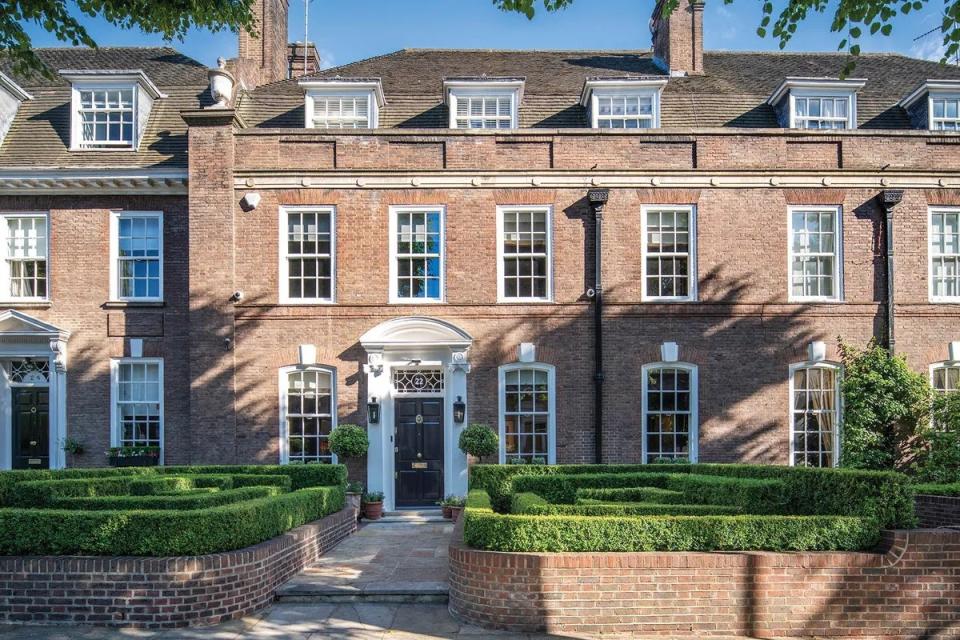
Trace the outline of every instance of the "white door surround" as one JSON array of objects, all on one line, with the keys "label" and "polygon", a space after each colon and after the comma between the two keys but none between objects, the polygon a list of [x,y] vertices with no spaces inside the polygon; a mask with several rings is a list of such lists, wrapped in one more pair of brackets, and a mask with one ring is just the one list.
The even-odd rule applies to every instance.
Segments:
[{"label": "white door surround", "polygon": [[385,510],[393,510],[395,505],[394,458],[394,397],[400,397],[393,385],[393,368],[438,367],[443,371],[444,423],[444,493],[464,496],[467,489],[467,459],[457,446],[461,430],[469,423],[467,416],[460,425],[453,421],[453,404],[459,396],[467,405],[468,415],[470,406],[467,396],[466,376],[471,369],[466,355],[474,339],[467,333],[453,324],[435,318],[410,316],[391,319],[376,326],[361,336],[360,342],[367,354],[367,362],[363,367],[367,380],[367,395],[376,399],[380,406],[380,423],[367,425],[370,442],[367,458],[367,487],[369,491],[383,491]]},{"label": "white door surround", "polygon": [[[71,333],[16,310],[8,309],[0,314],[0,361],[7,365],[11,361],[27,359],[45,361],[49,364],[48,380],[49,394],[49,452],[50,468],[55,469],[65,467],[65,456],[62,446],[66,433],[66,344]],[[9,366],[2,366],[0,370],[0,469],[10,469],[12,465],[12,419],[11,388],[18,384],[11,381]]]}]

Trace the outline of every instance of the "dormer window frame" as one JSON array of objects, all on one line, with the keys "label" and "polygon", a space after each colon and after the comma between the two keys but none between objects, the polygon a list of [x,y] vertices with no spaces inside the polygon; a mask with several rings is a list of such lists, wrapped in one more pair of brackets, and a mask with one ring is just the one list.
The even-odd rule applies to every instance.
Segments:
[{"label": "dormer window frame", "polygon": [[33,96],[21,87],[11,78],[0,71],[0,93],[4,93],[9,94],[10,100],[0,100],[0,143],[2,143],[11,126],[22,103],[33,99]]},{"label": "dormer window frame", "polygon": [[[379,125],[379,117],[380,111],[385,104],[381,81],[377,79],[353,79],[334,78],[330,79],[317,79],[301,80],[298,84],[304,91],[305,120],[304,127],[310,129],[324,128],[341,129],[377,129]],[[365,98],[367,102],[367,111],[366,115],[367,127],[318,127],[316,123],[316,104],[318,99],[346,99]]]},{"label": "dormer window frame", "polygon": [[[954,117],[936,117],[935,112],[935,101],[942,100],[960,102],[960,80],[942,80],[928,79],[923,82],[913,91],[900,101],[899,106],[909,112],[916,103],[925,98],[926,102],[926,129],[930,131],[943,132],[953,132],[960,131],[960,105],[958,105],[958,114]],[[946,128],[939,129],[935,126],[939,121],[956,123],[956,128],[952,129]]]},{"label": "dormer window frame", "polygon": [[[857,129],[857,92],[867,83],[865,79],[801,78],[787,77],[768,99],[767,103],[775,108],[786,98],[787,102],[787,128],[808,131],[815,131],[819,130],[832,132]],[[797,111],[797,98],[808,100],[813,99],[845,99],[847,111],[844,128],[811,128],[800,126],[800,121],[830,119],[841,122],[841,117],[829,116],[798,116]]]},{"label": "dormer window frame", "polygon": [[[443,84],[445,101],[448,107],[449,116],[448,125],[449,129],[468,130],[489,130],[502,131],[519,128],[519,110],[524,90],[525,80],[520,78],[505,78],[499,79],[482,78],[478,79],[445,79]],[[474,127],[458,127],[458,120],[465,119],[457,115],[459,100],[476,97],[487,98],[510,98],[510,128]],[[492,119],[501,121],[504,116],[497,116]],[[472,118],[468,117],[466,119],[490,119],[492,118]]]},{"label": "dormer window frame", "polygon": [[[166,97],[142,70],[60,70],[60,75],[71,83],[71,128],[70,151],[137,151],[148,122],[152,104],[156,100]],[[130,143],[110,144],[110,140],[102,141],[83,141],[82,93],[92,91],[118,91],[131,90],[132,138]]]},{"label": "dormer window frame", "polygon": [[[634,98],[651,100],[651,128],[661,128],[661,114],[662,92],[668,81],[666,78],[626,78],[624,79],[589,79],[585,81],[580,103],[587,111],[591,128],[600,129],[599,123],[600,117],[600,100],[610,98]],[[643,129],[648,127],[637,127]]]}]

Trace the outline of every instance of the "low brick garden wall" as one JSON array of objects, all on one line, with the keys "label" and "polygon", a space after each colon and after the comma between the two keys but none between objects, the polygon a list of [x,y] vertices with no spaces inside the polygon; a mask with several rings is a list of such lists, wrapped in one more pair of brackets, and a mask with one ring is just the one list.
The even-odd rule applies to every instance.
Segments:
[{"label": "low brick garden wall", "polygon": [[0,557],[0,622],[38,624],[86,624],[159,628],[218,623],[244,616],[271,603],[277,587],[357,529],[356,511],[349,506],[320,520],[301,526],[270,540],[244,549],[200,556],[159,558],[74,556]]},{"label": "low brick garden wall", "polygon": [[918,495],[915,498],[915,509],[920,525],[924,527],[938,527],[949,526],[960,527],[960,497],[956,496]]},{"label": "low brick garden wall", "polygon": [[960,530],[919,530],[886,532],[884,553],[764,552],[693,553],[512,553],[474,550],[463,545],[461,520],[450,547],[450,612],[461,621],[489,628],[523,631],[596,633],[746,635],[757,637],[791,636],[917,638],[925,637],[960,638]]}]

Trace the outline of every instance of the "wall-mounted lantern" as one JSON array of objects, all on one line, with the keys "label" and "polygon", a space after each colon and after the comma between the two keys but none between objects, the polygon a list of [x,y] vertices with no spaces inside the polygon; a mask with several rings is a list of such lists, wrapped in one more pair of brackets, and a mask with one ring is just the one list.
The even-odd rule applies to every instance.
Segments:
[{"label": "wall-mounted lantern", "polygon": [[371,397],[370,401],[367,406],[368,412],[368,424],[378,424],[380,419],[380,405],[377,401],[376,397]]},{"label": "wall-mounted lantern", "polygon": [[455,423],[460,424],[464,423],[465,417],[466,406],[463,401],[461,396],[457,396],[457,400],[453,404],[453,418]]}]

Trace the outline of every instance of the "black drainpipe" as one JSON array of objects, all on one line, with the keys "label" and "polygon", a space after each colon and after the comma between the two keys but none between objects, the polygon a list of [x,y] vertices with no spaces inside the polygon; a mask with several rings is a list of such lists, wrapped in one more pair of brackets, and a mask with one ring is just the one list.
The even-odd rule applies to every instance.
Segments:
[{"label": "black drainpipe", "polygon": [[594,221],[595,243],[595,265],[594,270],[595,282],[592,290],[594,305],[594,358],[595,364],[594,383],[595,391],[594,404],[595,426],[595,463],[602,464],[603,458],[602,454],[603,436],[603,383],[604,379],[603,366],[602,312],[603,308],[602,283],[602,229],[603,213],[609,194],[608,189],[594,189],[588,191],[588,198]]},{"label": "black drainpipe", "polygon": [[887,348],[892,355],[895,351],[895,328],[894,305],[894,254],[895,250],[893,224],[893,210],[902,200],[904,190],[885,190],[880,193],[880,203],[884,213],[885,252],[886,262],[886,296],[887,318]]}]

